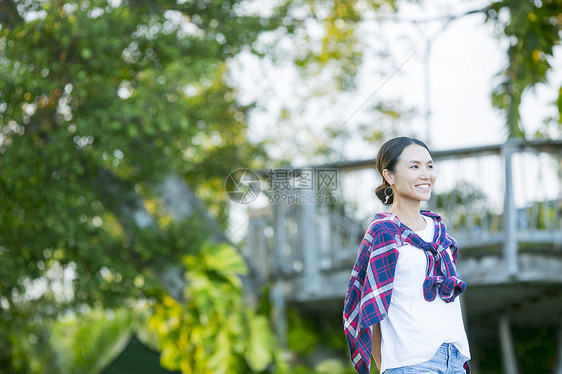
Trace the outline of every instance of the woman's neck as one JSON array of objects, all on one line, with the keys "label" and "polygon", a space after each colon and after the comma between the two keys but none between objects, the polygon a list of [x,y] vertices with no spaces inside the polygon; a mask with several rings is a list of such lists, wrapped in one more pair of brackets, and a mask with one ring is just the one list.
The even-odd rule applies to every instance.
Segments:
[{"label": "woman's neck", "polygon": [[402,223],[406,225],[413,230],[416,231],[423,229],[426,225],[426,223],[420,212],[420,202],[412,202],[408,203],[401,201],[395,201],[392,206],[389,212],[395,214]]}]

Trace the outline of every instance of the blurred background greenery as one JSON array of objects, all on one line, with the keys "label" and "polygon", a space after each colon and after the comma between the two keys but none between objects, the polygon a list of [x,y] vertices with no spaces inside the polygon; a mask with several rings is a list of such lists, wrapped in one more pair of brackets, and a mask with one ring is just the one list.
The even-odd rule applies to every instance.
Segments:
[{"label": "blurred background greenery", "polygon": [[[291,159],[270,157],[267,146],[277,139],[249,142],[248,117],[255,104],[240,101],[238,88],[232,84],[228,62],[243,52],[275,62],[287,63],[277,43],[298,42],[301,52],[288,60],[305,77],[313,79],[323,68],[331,71],[332,90],[352,91],[362,60],[359,26],[365,14],[390,15],[400,12],[400,1],[316,0],[274,0],[267,2],[200,0],[187,1],[141,0],[79,1],[4,0],[0,1],[0,369],[4,373],[99,373],[110,366],[133,337],[159,353],[162,368],[185,373],[353,373],[349,365],[328,358],[313,366],[305,359],[319,343],[345,354],[346,348],[340,320],[328,321],[290,311],[288,349],[282,349],[271,330],[268,286],[251,284],[251,272],[233,244],[223,233],[228,227],[229,205],[223,186],[227,174],[239,167],[256,169],[290,163]],[[495,1],[479,11],[497,27],[499,37],[508,39],[507,65],[492,96],[493,104],[504,112],[508,137],[524,137],[519,111],[524,92],[547,79],[554,47],[559,44],[562,1]],[[182,201],[166,198],[167,182],[176,181],[191,198],[181,211]],[[361,136],[376,143],[397,129],[362,127]],[[404,112],[379,103],[372,109],[380,115],[399,120]],[[324,146],[298,150],[321,157],[331,150]],[[321,29],[322,38],[312,37],[311,21]],[[560,134],[560,117],[548,123]],[[285,111],[279,126],[289,121],[292,114]],[[269,42],[257,45],[257,39],[269,34]],[[562,113],[562,87],[556,107]],[[326,129],[327,137],[338,134],[334,129]]]}]

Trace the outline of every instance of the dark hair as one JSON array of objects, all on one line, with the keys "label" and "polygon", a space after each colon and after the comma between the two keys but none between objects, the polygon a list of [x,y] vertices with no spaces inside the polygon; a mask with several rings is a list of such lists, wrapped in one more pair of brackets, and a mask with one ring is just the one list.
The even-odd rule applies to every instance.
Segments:
[{"label": "dark hair", "polygon": [[376,167],[382,178],[382,184],[376,188],[375,191],[376,196],[385,204],[392,204],[394,196],[393,194],[389,196],[388,201],[385,203],[387,197],[384,192],[386,188],[390,187],[390,186],[383,176],[383,170],[387,169],[392,172],[394,172],[397,163],[404,149],[411,144],[416,144],[425,148],[432,155],[425,143],[417,139],[406,137],[398,137],[389,140],[382,145],[378,152],[376,159]]}]

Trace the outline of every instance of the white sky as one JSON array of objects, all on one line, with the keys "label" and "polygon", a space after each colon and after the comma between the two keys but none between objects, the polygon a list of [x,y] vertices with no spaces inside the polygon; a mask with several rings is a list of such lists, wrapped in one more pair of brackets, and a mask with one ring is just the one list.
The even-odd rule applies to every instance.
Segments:
[{"label": "white sky", "polygon": [[[426,44],[423,34],[432,38],[430,67],[431,137],[430,142],[433,149],[444,149],[503,142],[507,138],[502,114],[492,107],[490,97],[493,88],[497,83],[495,77],[505,65],[506,40],[496,40],[492,23],[484,24],[484,15],[477,14],[459,18],[451,22],[443,29],[445,21],[433,21],[417,26],[409,22],[399,21],[371,22],[364,25],[360,31],[362,42],[366,45],[364,63],[357,78],[359,88],[353,93],[337,93],[337,98],[328,94],[325,100],[310,100],[304,104],[305,113],[292,124],[285,124],[283,130],[274,121],[279,109],[284,106],[294,109],[298,104],[294,101],[316,81],[302,82],[291,66],[276,67],[250,56],[242,56],[234,70],[243,101],[256,101],[263,108],[255,111],[250,122],[250,136],[257,141],[275,131],[298,132],[300,137],[309,136],[306,132],[298,131],[300,125],[310,130],[343,123],[351,116],[351,120],[342,127],[350,129],[357,122],[369,122],[367,105],[352,116],[382,84],[389,75],[408,59],[406,64],[369,101],[370,105],[379,100],[398,100],[407,107],[415,108],[417,112],[412,119],[400,124],[398,131],[414,131],[421,139],[426,140],[424,67],[423,60]],[[539,85],[535,93],[527,92],[522,109],[522,118],[525,129],[531,134],[540,126],[546,113],[555,114],[555,107],[546,103],[555,101],[562,79],[560,60],[560,47],[558,47],[549,86]],[[489,1],[476,0],[460,2],[456,1],[433,0],[423,2],[424,6],[403,2],[397,18],[401,20],[425,20],[449,14],[460,14],[470,10],[483,8]],[[366,158],[363,153],[357,155],[357,139],[340,140],[336,137],[327,141],[346,150],[342,156],[348,159]],[[382,49],[391,55],[390,60],[382,60],[376,55]],[[289,53],[296,47],[285,42],[282,47]],[[295,164],[306,163],[311,161],[295,159]],[[272,148],[272,156],[276,157],[276,150]]]},{"label": "white sky", "polygon": [[[504,141],[506,136],[502,115],[491,106],[490,96],[493,88],[497,83],[496,75],[505,66],[507,45],[505,40],[495,39],[493,25],[484,23],[484,16],[479,14],[463,17],[452,22],[435,38],[432,47],[430,75],[431,79],[431,108],[433,113],[431,137],[433,146],[441,149],[493,143]],[[560,66],[560,48],[556,48],[556,57],[552,63],[555,71],[550,75],[550,84],[538,86],[536,92],[528,92],[524,98],[521,110],[523,126],[530,135],[539,128],[546,113],[555,115],[556,107],[547,103],[555,101],[562,81]],[[420,95],[423,91],[422,69],[420,57],[407,66],[407,73],[416,83],[416,90],[402,92],[403,97],[418,105],[424,105]],[[417,6],[409,6],[402,9],[414,17],[426,18],[434,14],[443,14],[443,2],[423,2],[434,7],[425,6],[424,13],[429,12],[428,16],[415,16]],[[457,0],[451,8],[451,14],[457,14],[467,10],[481,8],[490,2],[485,1],[476,1],[464,2],[461,6]],[[417,36],[410,26],[405,32],[412,36]],[[436,22],[431,28],[442,27]],[[420,45],[424,40],[419,37]],[[410,95],[415,91],[417,95]]]},{"label": "white sky", "polygon": [[[500,114],[492,108],[490,101],[490,93],[493,87],[492,78],[502,67],[504,56],[503,48],[499,48],[499,42],[492,37],[493,29],[491,25],[483,24],[481,15],[471,15],[452,21],[444,30],[439,31],[445,24],[442,20],[418,26],[405,24],[401,25],[401,33],[414,41],[410,46],[414,48],[416,55],[404,68],[403,84],[397,79],[387,90],[401,96],[403,100],[420,109],[420,115],[425,113],[425,95],[423,57],[427,42],[422,33],[432,38],[429,70],[430,80],[431,125],[430,142],[433,148],[452,148],[500,142],[505,138],[503,134],[503,121]],[[443,7],[438,11],[433,11],[426,6],[423,13],[414,12],[417,6],[404,8],[405,18],[426,19],[438,14],[443,14]],[[425,136],[425,119],[419,116],[415,124]],[[410,89],[404,91],[403,86],[409,83]],[[459,9],[450,11],[454,14],[461,13]],[[472,9],[480,7],[474,3]]]}]

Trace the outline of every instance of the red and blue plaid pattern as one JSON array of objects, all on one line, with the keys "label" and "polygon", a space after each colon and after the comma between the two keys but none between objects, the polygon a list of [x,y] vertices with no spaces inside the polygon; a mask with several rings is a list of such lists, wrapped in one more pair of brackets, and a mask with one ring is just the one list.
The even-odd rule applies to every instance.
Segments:
[{"label": "red and blue plaid pattern", "polygon": [[[353,365],[360,374],[369,374],[372,338],[370,327],[386,317],[390,303],[399,247],[408,244],[424,250],[427,259],[426,276],[423,286],[424,298],[428,301],[433,301],[437,295],[447,302],[451,302],[466,289],[466,283],[456,276],[456,264],[458,253],[457,242],[447,234],[445,224],[440,216],[429,211],[420,211],[423,215],[433,218],[435,225],[433,242],[427,243],[408,227],[402,224],[394,214],[387,213],[377,214],[371,222],[360,245],[358,256],[352,271],[346,294],[343,315],[344,330],[348,344]],[[468,361],[464,367],[469,374]]]}]

